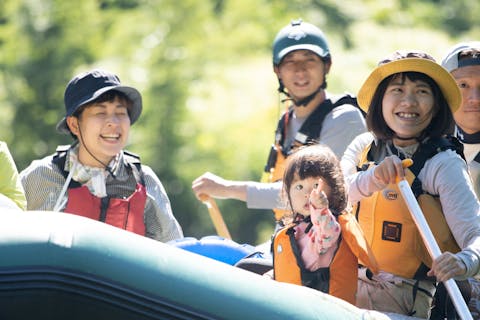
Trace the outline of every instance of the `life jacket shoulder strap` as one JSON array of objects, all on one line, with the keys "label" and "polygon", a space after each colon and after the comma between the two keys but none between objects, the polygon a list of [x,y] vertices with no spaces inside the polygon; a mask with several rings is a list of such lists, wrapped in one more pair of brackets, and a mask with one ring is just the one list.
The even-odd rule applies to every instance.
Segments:
[{"label": "life jacket shoulder strap", "polygon": [[277,127],[275,133],[275,144],[280,146],[283,145],[285,138],[285,129],[287,121],[287,119],[291,118],[293,114],[293,108],[290,108],[289,110],[282,115],[278,122]]},{"label": "life jacket shoulder strap", "polygon": [[71,145],[61,145],[56,148],[56,152],[53,156],[52,163],[61,171],[64,178],[67,178],[68,174],[68,172],[64,169],[65,167],[67,151],[71,148]]},{"label": "life jacket shoulder strap", "polygon": [[478,153],[477,154],[474,158],[473,161],[478,162],[476,163],[480,163],[480,152]]},{"label": "life jacket shoulder strap", "polygon": [[140,156],[138,154],[131,152],[127,150],[125,150],[123,151],[125,159],[127,159],[127,162],[132,163],[140,163]]},{"label": "life jacket shoulder strap", "polygon": [[134,153],[127,150],[123,150],[124,156],[124,158],[128,165],[132,170],[132,172],[135,177],[136,181],[141,183],[141,184],[145,186],[145,180],[143,171],[141,165],[140,156]]},{"label": "life jacket shoulder strap", "polygon": [[[127,150],[123,150],[124,158],[129,167],[131,168],[137,182],[141,182],[142,185],[145,185],[144,178],[144,174],[141,165],[140,156],[134,153]],[[56,152],[53,156],[52,163],[58,167],[65,179],[68,177],[68,173],[65,169],[65,167],[67,152],[72,146],[70,145],[61,145],[57,147]],[[75,183],[72,179],[71,183]]]},{"label": "life jacket shoulder strap", "polygon": [[[323,125],[323,121],[330,112],[337,107],[347,104],[353,105],[361,111],[363,116],[365,116],[365,112],[359,107],[356,97],[346,92],[345,94],[332,97],[323,101],[309,116],[302,125],[297,134],[302,139],[297,141],[304,145],[309,143],[318,141],[320,132]],[[277,126],[276,135],[281,139],[277,139],[279,144],[282,145],[284,141],[284,133],[287,116],[286,112],[281,118]],[[288,111],[288,117],[290,118],[294,110],[292,109]]]},{"label": "life jacket shoulder strap", "polygon": [[415,178],[413,182],[411,187],[413,192],[416,197],[423,193],[421,182],[418,178],[418,175],[427,160],[431,158],[438,153],[442,151],[451,150],[455,151],[458,154],[465,160],[463,152],[463,146],[460,141],[456,138],[452,136],[448,136],[446,137],[442,137],[431,139],[425,143],[420,145],[419,149],[415,153],[412,157],[413,163],[409,170],[414,174]]},{"label": "life jacket shoulder strap", "polygon": [[[425,143],[422,143],[412,157],[413,163],[408,169],[412,172],[415,177],[414,181],[412,183],[412,189],[416,197],[423,192],[421,186],[421,182],[417,177],[419,173],[424,166],[426,161],[441,151],[452,150],[461,156],[465,161],[465,157],[463,153],[463,145],[456,137],[450,136],[443,137],[439,137],[430,139]],[[377,144],[372,141],[363,152],[360,158],[360,164],[363,166],[356,168],[359,170],[366,170],[370,164],[374,163],[374,155],[382,143]]]},{"label": "life jacket shoulder strap", "polygon": [[452,150],[459,154],[465,161],[465,157],[463,153],[463,144],[456,138],[452,136],[448,136],[446,137],[442,137],[434,138],[429,140],[425,143],[421,144],[419,148],[412,157],[413,163],[409,169],[417,176],[420,171],[423,167],[426,161],[441,151]]}]

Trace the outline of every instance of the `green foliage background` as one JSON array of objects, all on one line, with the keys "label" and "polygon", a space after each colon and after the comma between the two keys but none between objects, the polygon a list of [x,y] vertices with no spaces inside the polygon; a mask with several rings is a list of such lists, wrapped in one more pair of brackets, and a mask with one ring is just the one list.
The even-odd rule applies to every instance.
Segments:
[{"label": "green foliage background", "polygon": [[[420,49],[430,53],[439,60],[449,47],[459,41],[480,39],[480,28],[476,19],[480,14],[480,2],[467,0],[370,1],[296,0],[92,0],[74,1],[52,0],[1,0],[0,8],[0,137],[8,143],[19,169],[23,169],[34,159],[53,153],[57,145],[69,143],[70,138],[56,133],[55,125],[64,114],[63,91],[70,78],[78,72],[95,67],[105,68],[118,74],[124,83],[138,88],[143,94],[144,110],[140,119],[132,128],[129,149],[141,155],[144,162],[152,167],[165,185],[174,210],[187,236],[200,237],[215,233],[205,206],[195,199],[191,190],[191,181],[207,170],[229,179],[242,180],[259,180],[273,137],[274,128],[283,109],[276,92],[277,84],[271,65],[271,44],[277,31],[291,20],[300,17],[317,25],[324,30],[329,40],[333,58],[333,67],[328,79],[329,91],[336,93],[347,91],[355,93],[363,80],[379,59],[397,49]],[[216,200],[235,240],[255,244],[266,241],[273,229],[273,220],[270,211],[248,210],[243,202],[232,200]]]}]

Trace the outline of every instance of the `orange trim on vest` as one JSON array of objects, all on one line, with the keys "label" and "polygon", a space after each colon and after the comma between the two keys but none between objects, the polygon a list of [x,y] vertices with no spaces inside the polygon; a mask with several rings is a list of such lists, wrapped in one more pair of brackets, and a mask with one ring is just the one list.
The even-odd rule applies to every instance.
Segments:
[{"label": "orange trim on vest", "polygon": [[281,282],[294,283],[292,284],[302,285],[300,270],[300,268],[297,263],[295,255],[291,246],[291,239],[287,232],[293,232],[294,225],[290,225],[283,228],[276,233],[273,240],[273,253],[274,275],[274,279]]},{"label": "orange trim on vest", "polygon": [[276,156],[275,166],[274,167],[270,169],[270,173],[268,177],[268,182],[276,182],[282,180],[283,178],[284,173],[286,165],[286,158],[282,151],[282,150],[281,146],[277,145],[274,146],[277,155]]}]

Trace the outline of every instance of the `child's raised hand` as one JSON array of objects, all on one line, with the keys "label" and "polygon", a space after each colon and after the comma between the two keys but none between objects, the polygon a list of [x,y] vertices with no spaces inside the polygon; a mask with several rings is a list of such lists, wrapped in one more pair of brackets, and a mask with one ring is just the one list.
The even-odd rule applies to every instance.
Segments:
[{"label": "child's raised hand", "polygon": [[336,248],[336,244],[340,233],[340,226],[331,212],[328,207],[328,199],[324,191],[321,189],[322,183],[319,183],[319,187],[312,190],[310,197],[310,216],[312,224],[313,225],[308,235],[310,238],[316,252],[320,254],[325,254],[329,248]]},{"label": "child's raised hand", "polygon": [[324,191],[323,190],[323,185],[324,183],[322,179],[319,179],[319,182],[317,187],[312,190],[309,201],[310,203],[310,211],[317,209],[328,208],[328,203],[329,205],[328,199]]}]

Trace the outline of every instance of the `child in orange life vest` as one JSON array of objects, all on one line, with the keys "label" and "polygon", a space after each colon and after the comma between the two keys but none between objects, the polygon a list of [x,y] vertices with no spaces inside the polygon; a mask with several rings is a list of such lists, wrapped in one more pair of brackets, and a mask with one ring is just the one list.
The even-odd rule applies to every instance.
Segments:
[{"label": "child in orange life vest", "polygon": [[[296,241],[301,253],[302,260],[309,271],[314,271],[322,267],[328,267],[338,246],[340,232],[340,226],[335,217],[345,204],[344,188],[342,183],[335,183],[334,172],[325,170],[326,165],[321,162],[331,160],[324,156],[329,154],[324,150],[319,150],[318,155],[304,152],[300,153],[290,162],[285,175],[284,187],[292,212],[293,223],[297,223],[294,228]],[[337,201],[334,215],[329,206],[328,196],[332,197],[332,186],[335,190]],[[327,179],[329,173],[333,173],[331,178]],[[331,166],[330,170],[335,170],[335,166]]]},{"label": "child in orange life vest", "polygon": [[[347,205],[346,192],[343,177],[338,160],[330,148],[322,145],[317,145],[301,148],[289,158],[283,179],[284,185],[284,194],[287,198],[292,211],[291,216],[284,217],[285,227],[276,234],[273,241],[274,271],[274,278],[279,281],[305,285],[333,295],[355,304],[356,283],[358,260],[357,256],[362,256],[362,261],[374,261],[367,249],[362,243],[363,235],[353,215],[345,212]],[[376,270],[375,262],[371,262],[372,268]]]}]

